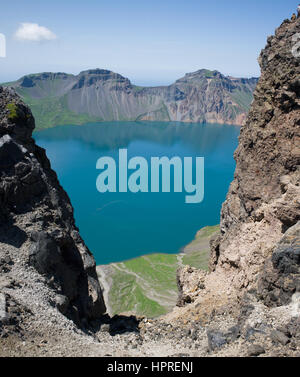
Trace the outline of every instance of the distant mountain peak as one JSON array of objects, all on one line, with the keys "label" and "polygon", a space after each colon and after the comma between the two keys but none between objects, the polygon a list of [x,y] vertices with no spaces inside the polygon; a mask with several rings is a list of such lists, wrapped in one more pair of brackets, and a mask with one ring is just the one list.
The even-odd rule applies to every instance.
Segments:
[{"label": "distant mountain peak", "polygon": [[55,72],[57,73],[49,72],[41,72],[43,73],[39,73],[26,75],[19,79],[17,82],[19,82],[21,87],[27,88],[34,87],[38,81],[50,81],[59,79],[60,80],[65,80],[71,77],[73,77],[73,75],[61,72]]},{"label": "distant mountain peak", "polygon": [[39,128],[50,127],[56,125],[85,123],[89,121],[131,121],[140,120],[163,121],[176,121],[198,123],[221,123],[242,125],[246,117],[253,98],[252,94],[258,79],[234,79],[225,76],[217,70],[200,69],[194,72],[188,73],[173,84],[168,86],[150,87],[143,87],[132,85],[129,79],[115,72],[105,69],[96,68],[83,71],[76,75],[70,75],[62,72],[56,73],[47,72],[25,76],[16,82],[5,85],[14,87],[19,94],[30,104]]},{"label": "distant mountain peak", "polygon": [[222,76],[224,77],[219,71],[215,70],[204,69],[200,69],[194,72],[188,73],[185,75],[190,76],[203,76],[209,78],[215,77],[218,76]]},{"label": "distant mountain peak", "polygon": [[97,69],[91,69],[83,71],[81,71],[77,77],[88,76],[98,77],[100,79],[105,79],[103,80],[110,79],[116,79],[129,80],[122,76],[122,75],[109,70],[96,68]]},{"label": "distant mountain peak", "polygon": [[80,72],[79,75],[103,75],[112,74],[115,72],[106,69],[94,68],[96,69],[91,69],[85,70]]},{"label": "distant mountain peak", "polygon": [[186,73],[185,76],[176,81],[177,82],[189,82],[196,81],[194,82],[201,81],[206,81],[209,79],[225,79],[226,77],[218,71],[216,70],[200,69],[194,72]]}]

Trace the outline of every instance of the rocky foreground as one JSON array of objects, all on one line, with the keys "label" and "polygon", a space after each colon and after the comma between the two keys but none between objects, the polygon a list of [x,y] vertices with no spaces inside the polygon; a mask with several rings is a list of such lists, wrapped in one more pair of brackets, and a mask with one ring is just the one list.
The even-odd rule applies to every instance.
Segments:
[{"label": "rocky foreground", "polygon": [[221,214],[221,232],[211,243],[210,274],[187,266],[178,271],[179,305],[171,313],[154,320],[125,316],[103,317],[105,309],[96,275],[94,261],[81,239],[74,224],[72,209],[66,194],[60,187],[43,150],[36,146],[30,137],[34,124],[30,112],[10,90],[0,90],[0,203],[0,355],[5,356],[250,356],[300,356],[300,119],[300,60],[292,54],[294,35],[300,32],[300,19],[293,16],[292,20],[285,20],[259,56],[262,73],[247,122],[242,129],[236,157],[237,165],[236,173]]}]

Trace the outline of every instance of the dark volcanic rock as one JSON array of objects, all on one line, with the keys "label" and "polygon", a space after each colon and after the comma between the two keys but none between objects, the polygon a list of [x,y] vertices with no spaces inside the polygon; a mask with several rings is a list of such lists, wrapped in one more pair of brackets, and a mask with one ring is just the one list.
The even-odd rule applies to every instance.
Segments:
[{"label": "dark volcanic rock", "polygon": [[279,306],[287,304],[291,301],[291,298],[295,293],[300,292],[300,220],[296,225],[288,230],[277,246],[271,258],[266,261],[262,272],[259,276],[258,283],[258,296],[269,306]]},{"label": "dark volcanic rock", "polygon": [[221,348],[227,344],[227,340],[225,335],[219,331],[212,330],[208,330],[207,332],[208,344],[209,351],[213,351],[219,348]]},{"label": "dark volcanic rock", "polygon": [[289,342],[289,338],[282,332],[277,330],[273,330],[271,333],[271,338],[273,342],[283,344],[281,345],[285,345]]},{"label": "dark volcanic rock", "polygon": [[[74,223],[73,210],[69,198],[58,182],[55,172],[51,170],[50,164],[43,149],[37,146],[31,136],[34,126],[34,120],[30,111],[12,90],[0,88],[0,240],[0,259],[4,261],[9,258],[10,262],[5,269],[1,267],[1,271],[10,271],[9,265],[25,262],[32,266],[50,282],[50,286],[62,297],[56,304],[59,310],[78,323],[83,319],[90,319],[99,317],[106,311],[96,273],[94,258],[82,240]],[[18,250],[17,255],[13,250]]]},{"label": "dark volcanic rock", "polygon": [[254,344],[254,345],[249,346],[248,351],[248,356],[251,357],[256,357],[260,355],[265,353],[265,351],[263,347],[259,345]]}]

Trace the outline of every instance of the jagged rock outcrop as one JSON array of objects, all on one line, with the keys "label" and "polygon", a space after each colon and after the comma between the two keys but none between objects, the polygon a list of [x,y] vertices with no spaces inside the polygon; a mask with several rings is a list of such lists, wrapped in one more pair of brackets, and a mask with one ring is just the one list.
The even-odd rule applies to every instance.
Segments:
[{"label": "jagged rock outcrop", "polygon": [[[257,276],[267,259],[271,257],[275,263],[277,250],[273,250],[289,228],[297,224],[300,218],[300,61],[293,53],[294,37],[300,30],[300,18],[292,20],[286,20],[276,31],[275,36],[269,37],[266,48],[262,51],[259,60],[262,72],[261,77],[254,93],[254,100],[245,125],[241,130],[238,149],[235,153],[236,165],[235,179],[232,183],[221,213],[221,234],[212,244],[211,270],[229,273],[231,288],[241,291],[256,287]],[[289,237],[292,252],[297,254],[297,249],[292,247],[294,241]]]},{"label": "jagged rock outcrop", "polygon": [[[220,234],[211,239],[210,273],[204,275],[193,269],[183,269],[178,272],[178,285],[180,290],[179,307],[191,302],[193,303],[169,315],[170,319],[195,318],[206,322],[211,313],[225,313],[236,316],[239,332],[247,341],[249,333],[262,333],[276,343],[285,336],[295,337],[287,330],[279,336],[272,330],[288,326],[298,329],[300,314],[300,261],[299,246],[300,216],[300,58],[294,53],[295,35],[300,32],[300,18],[287,19],[276,31],[275,36],[269,37],[266,48],[262,51],[259,60],[262,73],[254,94],[254,99],[246,123],[241,129],[238,148],[235,153],[236,164],[236,173],[221,212]],[[194,289],[198,282],[205,289]]]},{"label": "jagged rock outcrop", "polygon": [[[31,112],[14,91],[0,87],[0,265],[1,277],[0,288],[15,288],[14,292],[23,306],[31,310],[30,306],[36,301],[49,300],[49,306],[57,307],[62,313],[79,325],[92,319],[100,316],[106,311],[96,273],[94,258],[82,240],[75,225],[72,206],[67,195],[60,185],[55,172],[51,168],[44,149],[37,146],[31,136],[35,125]],[[36,292],[37,281],[43,281],[42,288]],[[41,274],[39,279],[32,269]],[[7,290],[3,298],[10,296]],[[26,290],[27,286],[31,286],[31,290]]]},{"label": "jagged rock outcrop", "polygon": [[200,323],[207,328],[207,343],[210,352],[228,355],[229,349],[235,349],[234,354],[255,357],[262,355],[283,356],[299,356],[300,304],[300,124],[300,58],[295,52],[295,35],[300,32],[300,17],[285,21],[276,31],[275,36],[268,38],[267,46],[261,53],[259,60],[261,66],[262,74],[254,94],[254,98],[246,124],[242,127],[238,148],[235,155],[237,165],[234,180],[231,185],[225,202],[222,207],[220,233],[211,240],[210,274],[186,267],[177,272],[179,292],[178,308],[166,316],[169,322],[184,323]]},{"label": "jagged rock outcrop", "polygon": [[25,76],[16,82],[7,84],[13,87],[23,97],[24,101],[30,100],[30,105],[39,128],[63,124],[82,123],[89,121],[132,121],[139,120],[223,123],[240,125],[244,123],[253,97],[252,93],[258,81],[256,78],[247,79],[227,77],[216,71],[211,71],[203,69],[193,73],[189,73],[170,86],[150,87],[141,87],[133,85],[128,79],[116,73],[101,69],[95,69],[82,72],[78,76],[61,73],[44,73]]},{"label": "jagged rock outcrop", "polygon": [[201,290],[205,290],[205,278],[207,274],[207,271],[198,270],[189,266],[181,267],[177,272],[177,284],[179,293],[177,302],[177,306],[181,307],[187,304],[194,302],[197,297],[201,294]]},{"label": "jagged rock outcrop", "polygon": [[235,155],[237,165],[234,180],[231,185],[221,213],[220,234],[211,240],[210,273],[204,275],[194,269],[185,268],[178,272],[178,285],[180,289],[179,306],[183,306],[167,316],[169,321],[190,322],[194,321],[208,324],[207,339],[210,353],[235,346],[239,355],[256,356],[267,354],[277,356],[297,355],[299,351],[300,307],[300,58],[294,54],[295,35],[300,32],[300,18],[294,18],[287,20],[276,30],[275,36],[268,38],[267,46],[261,53],[259,60],[262,73],[254,94],[254,98],[247,121],[241,130],[238,148]]},{"label": "jagged rock outcrop", "polygon": [[[295,306],[300,298],[300,220],[296,225],[290,228],[283,237],[276,247],[271,257],[265,263],[263,269],[258,278],[258,292],[259,298],[263,300],[267,306],[282,306],[290,303],[291,298],[295,297]],[[299,308],[295,307],[295,313]]]}]

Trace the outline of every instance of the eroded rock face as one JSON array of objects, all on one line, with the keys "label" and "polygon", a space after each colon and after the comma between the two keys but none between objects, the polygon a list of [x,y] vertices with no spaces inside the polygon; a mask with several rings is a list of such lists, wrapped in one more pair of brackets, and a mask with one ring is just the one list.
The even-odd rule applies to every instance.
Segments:
[{"label": "eroded rock face", "polygon": [[289,229],[276,247],[271,258],[268,259],[264,265],[263,270],[259,276],[258,281],[258,292],[259,298],[263,300],[267,306],[279,306],[289,304],[293,295],[300,295],[300,221],[297,224]]},{"label": "eroded rock face", "polygon": [[259,59],[262,70],[262,75],[254,95],[254,100],[246,124],[242,129],[238,148],[235,154],[237,165],[235,176],[222,209],[220,234],[211,239],[210,273],[204,274],[199,271],[187,267],[178,271],[179,305],[167,318],[182,323],[199,323],[208,324],[207,335],[208,350],[215,353],[230,348],[232,343],[237,345],[234,354],[254,357],[262,355],[284,356],[293,354],[294,350],[299,350],[300,299],[300,141],[300,61],[292,52],[295,34],[300,33],[300,19],[294,15],[291,21],[287,20],[277,29],[274,37],[269,37],[267,46],[262,52]]},{"label": "eroded rock face", "polygon": [[[300,18],[287,20],[277,29],[275,35],[268,38],[267,46],[261,53],[259,60],[262,74],[254,94],[254,100],[245,125],[241,130],[238,149],[235,153],[237,165],[235,175],[221,213],[221,234],[212,243],[210,270],[220,274],[227,273],[230,286],[229,289],[241,292],[256,286],[258,274],[266,263],[271,264],[269,270],[271,275],[265,277],[264,281],[269,281],[278,303],[286,303],[296,289],[295,285],[287,296],[282,294],[283,287],[274,293],[276,284],[288,284],[284,276],[287,272],[283,262],[287,257],[291,261],[298,258],[297,240],[297,223],[300,218],[300,84],[300,58],[293,55],[294,35],[300,32]],[[296,230],[291,233],[286,233],[292,226],[296,226]],[[269,300],[271,294],[263,293]],[[265,292],[266,285],[260,289]]]},{"label": "eroded rock face", "polygon": [[[253,96],[253,91],[257,83],[257,78],[248,79],[227,77],[216,71],[211,71],[204,69],[189,73],[169,86],[149,87],[139,87],[132,84],[129,79],[111,71],[100,69],[95,69],[82,72],[77,76],[60,73],[44,73],[26,76],[11,84],[21,96],[25,93],[27,97],[37,100],[54,97],[61,102],[61,107],[66,111],[76,114],[84,114],[89,116],[91,121],[133,121],[137,120],[223,123],[240,125],[244,124]],[[48,109],[41,102],[38,106],[40,111],[36,112],[37,126],[45,127],[47,122],[41,113],[47,114]],[[46,127],[53,126],[48,123]]]},{"label": "eroded rock face", "polygon": [[55,172],[51,170],[50,164],[43,149],[37,146],[31,136],[34,126],[34,120],[28,107],[24,105],[13,90],[0,88],[0,242],[1,275],[9,274],[12,266],[17,271],[19,265],[23,270],[25,265],[32,266],[46,279],[48,287],[57,293],[57,302],[52,302],[59,310],[79,324],[84,320],[96,318],[102,315],[106,311],[96,273],[94,258],[82,240],[75,225],[72,206],[67,195],[58,182]]},{"label": "eroded rock face", "polygon": [[189,266],[186,266],[177,270],[177,283],[179,294],[177,304],[180,307],[190,303],[194,302],[197,297],[201,294],[201,290],[205,290],[205,279],[207,272],[193,268]]}]

